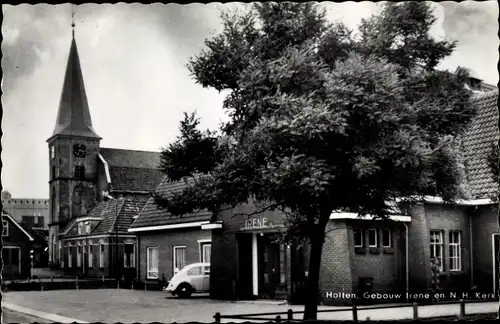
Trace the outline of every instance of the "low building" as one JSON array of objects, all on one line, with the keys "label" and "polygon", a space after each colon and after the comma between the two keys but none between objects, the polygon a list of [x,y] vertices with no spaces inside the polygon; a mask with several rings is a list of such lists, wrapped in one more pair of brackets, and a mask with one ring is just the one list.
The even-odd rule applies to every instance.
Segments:
[{"label": "low building", "polygon": [[6,213],[2,212],[2,239],[3,243],[2,252],[2,259],[3,263],[2,274],[2,278],[23,278],[25,279],[31,277],[31,270],[32,266],[31,259],[31,252],[33,248],[34,238],[19,224],[11,216]]},{"label": "low building", "polygon": [[[353,297],[371,302],[382,302],[407,301],[433,298],[432,290],[440,292],[439,298],[444,299],[475,291],[494,298],[500,285],[498,277],[500,245],[500,232],[498,224],[498,203],[490,198],[498,196],[498,185],[488,165],[488,158],[494,143],[498,143],[498,90],[474,94],[473,102],[477,107],[477,115],[462,140],[465,157],[467,178],[464,185],[468,192],[468,198],[451,205],[445,204],[438,197],[428,197],[424,202],[409,206],[399,206],[400,211],[388,220],[374,220],[370,217],[359,219],[356,214],[342,213],[333,213],[327,227],[328,232],[323,249],[319,285],[323,304],[351,304]],[[219,299],[276,298],[300,302],[308,270],[308,248],[280,243],[279,238],[286,215],[268,211],[256,214],[259,209],[255,204],[247,204],[215,215],[212,225],[211,296]],[[438,269],[436,278],[431,267],[435,261]]]},{"label": "low building", "polygon": [[131,234],[127,231],[147,201],[143,199],[118,198],[120,199],[101,201],[89,214],[74,219],[62,230],[60,238],[62,266],[66,275],[76,276],[97,277],[135,278],[136,272],[136,236]]},{"label": "low building", "polygon": [[7,191],[2,191],[2,205],[4,210],[17,222],[23,225],[24,228],[35,228],[48,229],[49,217],[49,199],[31,198],[12,198],[11,194]]},{"label": "low building", "polygon": [[[137,236],[138,258],[137,279],[147,282],[162,280],[169,281],[174,274],[188,264],[199,262],[210,262],[211,248],[211,230],[204,229],[204,225],[209,223],[211,215],[208,211],[199,211],[179,217],[171,215],[168,211],[159,209],[155,202],[151,197],[128,231]],[[188,182],[169,182],[166,176],[157,188],[156,192],[168,197],[172,193],[180,191],[187,186]]]}]

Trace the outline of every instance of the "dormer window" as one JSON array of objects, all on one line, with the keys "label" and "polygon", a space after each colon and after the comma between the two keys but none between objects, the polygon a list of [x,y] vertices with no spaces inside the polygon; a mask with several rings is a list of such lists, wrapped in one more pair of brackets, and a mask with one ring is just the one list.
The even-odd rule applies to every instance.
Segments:
[{"label": "dormer window", "polygon": [[84,233],[84,225],[83,223],[79,223],[78,226],[78,234],[80,235]]},{"label": "dormer window", "polygon": [[76,165],[74,168],[74,175],[76,179],[83,179],[85,174],[85,169],[83,165]]},{"label": "dormer window", "polygon": [[7,221],[6,220],[2,220],[2,226],[3,224],[2,232],[2,236],[5,237],[9,236],[9,229],[8,225],[9,225]]},{"label": "dormer window", "polygon": [[91,226],[90,221],[86,221],[88,222],[85,222],[85,233],[88,234],[90,233],[90,230]]}]

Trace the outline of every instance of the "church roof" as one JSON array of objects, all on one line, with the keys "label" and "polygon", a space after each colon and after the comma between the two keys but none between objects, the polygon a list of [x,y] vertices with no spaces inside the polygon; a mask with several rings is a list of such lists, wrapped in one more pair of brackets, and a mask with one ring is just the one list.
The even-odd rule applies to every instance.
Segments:
[{"label": "church roof", "polygon": [[[164,209],[159,209],[153,198],[150,198],[136,220],[132,224],[131,228],[136,228],[167,225],[184,223],[206,221],[210,220],[212,213],[207,210],[198,210],[191,213],[180,216],[175,216]],[[155,191],[165,197],[171,196],[172,194],[180,192],[192,184],[193,179],[189,178],[188,180],[172,182],[165,176],[159,186]]]},{"label": "church roof", "polygon": [[160,171],[160,160],[161,152],[142,151],[106,148],[101,148],[100,153],[107,164],[111,183],[111,191],[116,192],[153,192],[165,175]]},{"label": "church roof", "polygon": [[[136,199],[121,198],[114,200],[101,201],[88,215],[80,217],[70,222],[60,233],[66,237],[114,234],[128,234],[128,229],[133,222],[134,218],[143,208],[146,202],[144,199]],[[91,230],[89,234],[78,234],[78,220],[86,218],[100,218],[101,220]]]},{"label": "church roof", "polygon": [[93,129],[91,119],[83,78],[77,47],[74,37],[73,37],[70,48],[60,101],[58,114],[55,128],[51,137],[49,140],[55,136],[60,135],[81,136],[91,138],[101,139]]},{"label": "church roof", "polygon": [[472,99],[474,104],[476,105],[477,113],[475,117],[472,121],[463,139],[463,146],[465,155],[468,183],[469,188],[472,198],[488,198],[488,196],[497,194],[499,188],[493,177],[488,162],[488,157],[494,143],[498,143],[499,137],[499,130],[498,123],[499,119],[498,104],[498,90],[477,94]]}]

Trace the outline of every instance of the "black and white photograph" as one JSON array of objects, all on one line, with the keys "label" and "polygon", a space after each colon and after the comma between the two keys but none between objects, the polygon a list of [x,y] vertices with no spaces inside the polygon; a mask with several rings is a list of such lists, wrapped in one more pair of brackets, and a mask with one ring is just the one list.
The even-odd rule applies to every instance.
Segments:
[{"label": "black and white photograph", "polygon": [[2,224],[1,323],[244,323],[330,321],[498,320],[500,308],[499,119],[498,99],[499,23],[498,1],[460,1],[419,1],[136,3],[2,3],[2,44],[1,202]]}]

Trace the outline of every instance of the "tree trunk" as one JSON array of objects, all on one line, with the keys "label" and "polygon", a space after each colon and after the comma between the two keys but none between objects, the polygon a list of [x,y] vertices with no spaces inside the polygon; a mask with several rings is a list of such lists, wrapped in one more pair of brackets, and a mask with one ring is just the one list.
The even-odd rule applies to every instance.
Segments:
[{"label": "tree trunk", "polygon": [[325,226],[318,226],[324,229],[316,231],[316,235],[311,235],[310,244],[310,250],[309,271],[306,285],[305,298],[305,307],[303,320],[317,320],[317,314],[319,291],[319,279],[322,251],[325,234]]}]

